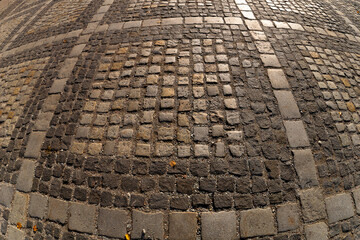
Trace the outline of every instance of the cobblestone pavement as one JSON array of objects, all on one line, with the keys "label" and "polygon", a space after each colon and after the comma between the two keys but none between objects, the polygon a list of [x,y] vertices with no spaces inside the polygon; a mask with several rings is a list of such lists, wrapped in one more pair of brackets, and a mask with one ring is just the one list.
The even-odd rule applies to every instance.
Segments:
[{"label": "cobblestone pavement", "polygon": [[282,240],[360,239],[360,27],[359,2],[352,0],[337,1],[331,0],[131,0],[56,0],[13,0],[1,5],[0,20],[0,239],[198,239],[211,240],[245,239]]}]

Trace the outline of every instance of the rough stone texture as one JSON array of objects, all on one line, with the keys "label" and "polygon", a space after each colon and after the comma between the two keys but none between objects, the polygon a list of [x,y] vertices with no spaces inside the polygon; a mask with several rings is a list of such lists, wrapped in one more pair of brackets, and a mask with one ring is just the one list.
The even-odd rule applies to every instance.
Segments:
[{"label": "rough stone texture", "polygon": [[216,240],[226,240],[239,239],[236,225],[237,220],[235,212],[232,211],[230,212],[205,213],[201,213],[201,227],[202,239]]},{"label": "rough stone texture", "polygon": [[169,216],[169,239],[179,240],[186,239],[190,240],[194,240],[196,239],[197,227],[197,213],[184,213],[178,212],[180,213],[170,213]]},{"label": "rough stone texture", "polygon": [[50,220],[62,223],[64,223],[67,221],[68,209],[68,202],[57,199],[51,198],[49,198],[48,217]]},{"label": "rough stone texture", "polygon": [[69,209],[69,229],[81,232],[89,233],[93,233],[95,231],[95,227],[96,207],[94,206],[77,203],[71,203]]},{"label": "rough stone texture", "polygon": [[28,195],[22,193],[16,192],[14,196],[14,199],[12,203],[11,210],[9,217],[9,222],[12,224],[16,224],[19,222],[23,225],[25,226],[26,220],[27,211],[29,199]]},{"label": "rough stone texture", "polygon": [[277,99],[279,105],[279,109],[284,119],[299,119],[301,116],[297,105],[293,95],[291,91],[274,91],[274,94]]},{"label": "rough stone texture", "polygon": [[274,89],[286,89],[290,88],[289,84],[284,73],[282,69],[268,69],[268,74],[271,84]]},{"label": "rough stone texture", "polygon": [[338,194],[333,196],[332,196],[325,199],[326,206],[328,215],[328,219],[329,223],[333,223],[342,220],[347,219],[355,215],[354,210],[352,198],[350,194]]},{"label": "rough stone texture", "polygon": [[10,226],[8,230],[8,235],[7,233],[8,239],[15,240],[24,240],[25,238],[25,232],[17,229],[16,226]]},{"label": "rough stone texture", "polygon": [[307,150],[294,150],[292,151],[294,155],[294,163],[297,174],[300,180],[300,184],[302,188],[313,187],[318,185],[317,172],[315,166],[315,164],[312,153],[310,149],[305,149]]},{"label": "rough stone texture", "polygon": [[277,215],[278,231],[280,232],[294,230],[300,227],[300,219],[299,214],[300,210],[298,204],[294,203],[291,203],[287,204],[278,206],[277,211]]},{"label": "rough stone texture", "polygon": [[33,182],[34,172],[36,166],[36,162],[31,160],[28,160],[24,159],[22,165],[20,169],[20,173],[17,180],[16,186],[17,190],[25,192],[30,192],[32,187]]},{"label": "rough stone texture", "polygon": [[276,230],[275,225],[274,216],[271,209],[267,208],[268,209],[255,209],[243,211],[240,212],[240,233],[241,237],[246,237],[244,238],[251,237],[260,236],[275,235],[277,231]]},{"label": "rough stone texture", "polygon": [[0,183],[0,204],[8,208],[11,206],[11,202],[14,196],[14,187],[8,184],[2,183]]},{"label": "rough stone texture", "polygon": [[46,133],[40,132],[32,132],[30,136],[28,142],[24,156],[30,158],[38,158],[40,155],[40,150],[44,140],[45,136]]},{"label": "rough stone texture", "polygon": [[286,132],[290,146],[295,148],[298,147],[306,147],[310,145],[307,134],[306,132],[302,121],[284,121],[284,125],[286,129]]},{"label": "rough stone texture", "polygon": [[356,188],[358,189],[354,189],[353,192],[353,197],[355,201],[356,209],[356,211],[359,215],[360,213],[360,188]]},{"label": "rough stone texture", "polygon": [[306,239],[309,240],[325,240],[329,239],[328,236],[328,228],[326,224],[322,222],[318,223],[317,223],[305,226],[305,231]]},{"label": "rough stone texture", "polygon": [[147,238],[158,239],[164,239],[163,215],[163,213],[147,213],[135,210],[134,210],[132,215],[133,217],[133,229],[131,233],[131,236],[136,239],[141,237],[143,233],[143,229],[145,229],[145,236],[143,236]]},{"label": "rough stone texture", "polygon": [[127,232],[126,231],[126,227],[130,219],[129,215],[128,217],[128,212],[123,210],[114,210],[102,208],[99,211],[99,213],[97,221],[98,227],[98,231],[100,235],[103,235],[108,237],[123,238]]},{"label": "rough stone texture", "polygon": [[33,193],[30,196],[30,200],[28,212],[30,216],[42,219],[46,216],[48,204],[48,197],[39,194]]},{"label": "rough stone texture", "polygon": [[303,217],[306,222],[310,222],[326,218],[326,213],[324,199],[321,190],[318,188],[311,188],[313,189],[303,190],[299,191],[300,200],[301,200],[302,209]]}]

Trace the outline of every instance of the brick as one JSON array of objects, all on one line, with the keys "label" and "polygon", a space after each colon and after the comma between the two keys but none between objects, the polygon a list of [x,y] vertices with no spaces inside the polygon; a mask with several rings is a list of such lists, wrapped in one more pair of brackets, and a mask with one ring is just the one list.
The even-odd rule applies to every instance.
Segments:
[{"label": "brick", "polygon": [[[353,197],[355,201],[356,209],[356,211],[359,215],[360,213],[360,188],[356,188],[358,189],[354,189],[353,192]],[[1,189],[0,191],[0,197],[1,195]]]},{"label": "brick", "polygon": [[197,227],[197,213],[170,213],[169,216],[169,239],[178,240],[186,239],[189,240],[194,240],[196,239]]},{"label": "brick", "polygon": [[318,223],[317,223],[305,226],[305,231],[306,239],[309,240],[328,240],[328,228],[326,224],[322,222]]},{"label": "brick", "polygon": [[11,185],[6,184],[4,183],[0,183],[0,204],[8,208],[10,208],[12,199],[13,199],[14,195],[14,187]]},{"label": "brick", "polygon": [[127,232],[126,229],[127,225],[130,221],[130,217],[128,216],[128,212],[123,210],[114,210],[102,208],[101,207],[99,211],[98,222],[98,231],[100,235],[103,235],[109,237],[119,238],[123,238]]},{"label": "brick", "polygon": [[35,168],[36,166],[36,162],[31,160],[25,160],[27,159],[23,160],[19,175],[17,181],[16,186],[17,190],[25,192],[30,192],[32,187],[34,175]]},{"label": "brick", "polygon": [[211,240],[227,240],[238,239],[237,228],[236,226],[237,218],[234,210],[230,212],[209,212],[201,213],[201,227],[202,239]]},{"label": "brick", "polygon": [[240,212],[240,231],[241,237],[246,237],[244,238],[250,237],[261,236],[272,235],[276,234],[275,222],[274,217],[270,208],[264,209],[253,209]]},{"label": "brick", "polygon": [[276,90],[275,89],[274,94],[278,102],[279,108],[281,114],[284,119],[298,119],[301,117],[297,104],[291,91],[287,91],[281,90],[282,91]]},{"label": "brick", "polygon": [[19,193],[21,192],[16,192],[14,196],[14,199],[12,204],[12,208],[10,212],[9,221],[11,224],[15,224],[19,222],[24,226],[25,226],[26,221],[27,209],[28,205],[29,197],[27,194]]},{"label": "brick", "polygon": [[306,147],[310,145],[309,140],[302,121],[284,121],[284,125],[286,129],[286,132],[287,136],[290,146],[295,148],[298,147]]},{"label": "brick", "polygon": [[341,220],[347,219],[353,216],[354,216],[354,211],[352,198],[350,194],[349,194],[343,193],[345,194],[339,194],[326,198],[325,201],[328,215],[328,219],[329,223],[334,223]]},{"label": "brick", "polygon": [[29,137],[25,152],[24,156],[30,158],[37,158],[41,155],[40,154],[41,147],[44,141],[46,133],[44,132],[32,132]]},{"label": "brick", "polygon": [[297,173],[300,180],[300,184],[302,188],[311,187],[317,186],[319,183],[317,177],[317,173],[312,153],[310,149],[305,149],[307,150],[294,150],[292,151],[294,155],[294,161],[295,169]]},{"label": "brick", "polygon": [[48,197],[40,194],[34,193],[33,192],[30,196],[30,199],[29,208],[28,212],[30,216],[42,219],[46,216],[46,214],[48,203]]},{"label": "brick", "polygon": [[291,203],[287,204],[281,205],[277,207],[277,215],[278,231],[281,232],[293,230],[298,229],[300,225],[299,210],[300,212],[298,205],[295,203]]},{"label": "brick", "polygon": [[321,190],[317,188],[311,188],[313,189],[303,190],[299,191],[299,195],[300,197],[302,208],[303,218],[305,222],[310,222],[326,218],[326,216],[325,205],[323,196]]},{"label": "brick", "polygon": [[63,224],[66,222],[67,218],[68,206],[68,202],[62,200],[51,198],[49,200],[48,214],[48,218],[53,221],[59,222]]},{"label": "brick", "polygon": [[147,213],[135,210],[133,210],[133,230],[131,234],[131,237],[136,239],[140,239],[142,236],[143,228],[145,231],[145,238],[160,239],[160,240],[164,239],[163,215],[163,213]]},{"label": "brick", "polygon": [[265,67],[281,67],[281,65],[277,57],[275,56],[277,55],[269,54],[260,54],[260,58],[262,61]]},{"label": "brick", "polygon": [[69,229],[81,232],[90,233],[94,233],[95,229],[95,222],[96,208],[95,206],[76,203],[71,203],[69,210],[70,215],[69,220]]}]

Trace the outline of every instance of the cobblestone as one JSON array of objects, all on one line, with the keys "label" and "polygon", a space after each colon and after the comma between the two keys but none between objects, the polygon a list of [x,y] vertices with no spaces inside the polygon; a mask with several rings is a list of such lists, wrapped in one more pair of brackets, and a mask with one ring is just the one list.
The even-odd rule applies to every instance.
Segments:
[{"label": "cobblestone", "polygon": [[201,213],[202,238],[211,240],[212,239],[237,239],[238,235],[236,227],[236,217],[235,212],[220,212],[216,213]]}]

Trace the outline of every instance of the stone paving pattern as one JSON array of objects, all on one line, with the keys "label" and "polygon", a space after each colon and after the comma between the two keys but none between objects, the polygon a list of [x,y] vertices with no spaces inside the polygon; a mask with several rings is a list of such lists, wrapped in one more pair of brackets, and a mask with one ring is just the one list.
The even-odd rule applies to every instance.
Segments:
[{"label": "stone paving pattern", "polygon": [[125,239],[127,234],[133,239],[360,239],[360,86],[360,25],[354,9],[359,7],[356,1],[347,0],[345,5],[334,1],[233,0],[165,1],[122,0],[9,1],[8,8],[0,10],[0,78],[0,239]]}]

